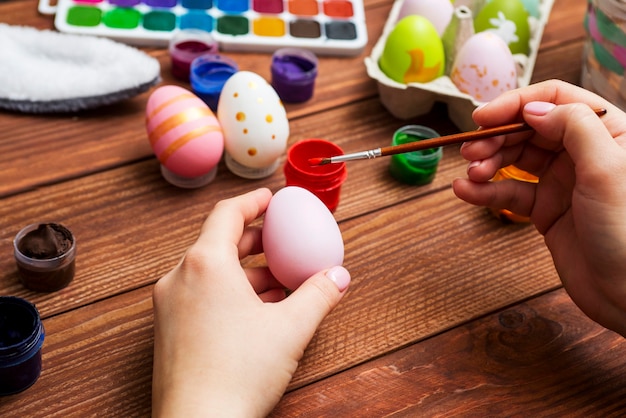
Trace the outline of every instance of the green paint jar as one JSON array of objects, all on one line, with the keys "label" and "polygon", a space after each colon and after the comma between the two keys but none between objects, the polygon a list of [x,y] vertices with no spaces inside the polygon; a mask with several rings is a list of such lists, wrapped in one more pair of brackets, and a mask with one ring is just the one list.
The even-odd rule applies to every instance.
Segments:
[{"label": "green paint jar", "polygon": [[[443,153],[442,147],[400,154],[392,155],[389,170],[392,176],[399,181],[407,184],[416,185],[424,185],[433,181],[437,170],[439,161],[442,157]],[[399,129],[394,133],[392,141],[393,146],[441,136],[437,132],[430,128],[418,125],[408,125]]]}]

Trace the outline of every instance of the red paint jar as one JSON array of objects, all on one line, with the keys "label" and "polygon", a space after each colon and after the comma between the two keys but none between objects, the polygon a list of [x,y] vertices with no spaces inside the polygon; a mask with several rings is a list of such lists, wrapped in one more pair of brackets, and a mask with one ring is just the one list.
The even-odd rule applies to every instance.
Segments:
[{"label": "red paint jar", "polygon": [[309,163],[309,158],[322,157],[330,157],[344,154],[343,150],[334,143],[321,139],[306,139],[293,144],[287,152],[287,160],[284,167],[284,172],[287,186],[297,186],[307,189],[318,197],[328,208],[331,212],[335,211],[339,203],[341,187],[347,177],[347,168],[345,162],[314,166]]}]

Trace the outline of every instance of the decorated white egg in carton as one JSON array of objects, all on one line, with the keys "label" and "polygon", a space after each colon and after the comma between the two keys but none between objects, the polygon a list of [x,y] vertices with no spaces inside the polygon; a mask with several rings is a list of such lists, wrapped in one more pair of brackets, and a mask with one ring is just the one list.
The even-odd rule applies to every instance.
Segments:
[{"label": "decorated white egg in carton", "polygon": [[[442,38],[446,61],[444,74],[428,82],[419,82],[411,81],[404,83],[392,79],[381,70],[379,62],[384,51],[388,37],[402,17],[401,13],[406,1],[422,1],[420,0],[396,0],[392,8],[382,33],[369,56],[365,58],[365,65],[369,76],[377,81],[380,100],[386,109],[396,118],[406,120],[428,113],[436,102],[444,102],[447,106],[449,119],[461,130],[472,130],[477,127],[471,116],[474,109],[486,100],[480,98],[460,90],[451,77],[454,61],[466,40],[478,30],[474,30],[474,19],[488,3],[484,0],[456,0],[452,18],[448,28]],[[519,53],[512,54],[516,70],[516,87],[527,86],[530,82],[543,32],[555,0],[524,0],[525,3],[529,1],[535,4],[537,9],[528,15],[529,38],[527,54]],[[468,31],[466,23],[468,18],[472,21]]]}]

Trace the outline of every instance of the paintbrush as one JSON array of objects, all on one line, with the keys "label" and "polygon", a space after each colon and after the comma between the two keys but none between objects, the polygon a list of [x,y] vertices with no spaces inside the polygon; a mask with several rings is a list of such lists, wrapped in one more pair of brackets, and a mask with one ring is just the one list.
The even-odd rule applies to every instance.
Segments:
[{"label": "paintbrush", "polygon": [[[308,159],[309,164],[313,166],[323,165],[333,163],[339,163],[353,160],[366,159],[371,159],[379,157],[425,150],[453,144],[484,139],[496,136],[533,130],[528,124],[521,122],[501,126],[460,133],[439,137],[429,139],[425,139],[399,145],[383,147],[359,152],[329,157],[317,157]],[[593,111],[599,116],[606,114],[606,109],[597,109]]]}]

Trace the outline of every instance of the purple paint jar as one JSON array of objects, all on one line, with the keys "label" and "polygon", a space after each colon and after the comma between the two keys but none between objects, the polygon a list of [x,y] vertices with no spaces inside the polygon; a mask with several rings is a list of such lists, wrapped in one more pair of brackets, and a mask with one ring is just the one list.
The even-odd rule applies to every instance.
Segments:
[{"label": "purple paint jar", "polygon": [[208,53],[200,56],[192,61],[190,73],[190,81],[193,92],[207,104],[213,112],[216,112],[221,92],[225,83],[232,75],[238,71],[238,65],[231,59],[225,56],[218,54],[212,54]]},{"label": "purple paint jar", "polygon": [[40,375],[42,363],[41,358],[41,349],[44,339],[44,328],[38,312],[34,305],[21,298],[3,295],[0,299],[0,395],[7,395],[21,392],[34,384]]},{"label": "purple paint jar", "polygon": [[210,53],[214,54],[218,53],[218,45],[209,32],[197,29],[186,29],[175,33],[169,44],[169,50],[171,61],[171,72],[177,78],[184,81],[189,81],[191,64],[194,59],[204,54]]},{"label": "purple paint jar", "polygon": [[277,92],[283,102],[292,103],[297,103],[309,100],[313,94],[315,81],[317,74],[318,61],[316,56],[311,52],[307,50],[295,48],[283,48],[274,52],[272,57],[271,72],[271,85]]}]

